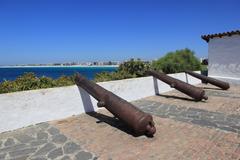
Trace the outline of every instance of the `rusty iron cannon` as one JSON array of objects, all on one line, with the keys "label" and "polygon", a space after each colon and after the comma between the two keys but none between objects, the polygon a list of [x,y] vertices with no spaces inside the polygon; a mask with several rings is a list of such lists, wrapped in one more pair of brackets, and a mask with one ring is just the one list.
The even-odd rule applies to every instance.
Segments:
[{"label": "rusty iron cannon", "polygon": [[205,76],[191,71],[186,71],[184,72],[192,76],[202,80],[203,83],[209,83],[218,87],[224,90],[226,90],[230,88],[230,87],[229,83],[222,81],[221,81],[217,79]]},{"label": "rusty iron cannon", "polygon": [[109,91],[105,89],[97,84],[91,81],[90,81],[81,75],[77,73],[75,80],[75,82],[78,86],[82,88],[91,95],[98,101],[97,105],[99,106],[97,107],[104,107],[120,120],[124,122],[126,124],[133,130],[135,135],[137,136],[141,135],[145,135],[151,137],[153,136],[156,131],[156,129],[154,125],[153,119],[151,115],[143,112],[130,103]]},{"label": "rusty iron cannon", "polygon": [[209,98],[205,95],[205,91],[202,89],[198,88],[194,86],[179,80],[169,76],[163,73],[161,73],[154,71],[147,71],[146,74],[149,75],[150,75],[170,85],[170,87],[174,88],[182,92],[198,101],[199,101],[203,99],[207,100]]}]

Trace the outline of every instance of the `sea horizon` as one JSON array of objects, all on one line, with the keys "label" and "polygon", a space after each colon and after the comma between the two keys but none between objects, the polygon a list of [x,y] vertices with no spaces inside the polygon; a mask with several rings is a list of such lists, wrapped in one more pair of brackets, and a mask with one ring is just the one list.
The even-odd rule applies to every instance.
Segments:
[{"label": "sea horizon", "polygon": [[50,67],[48,68],[53,67],[53,68],[56,67],[71,67],[69,68],[73,67],[71,68],[78,67],[86,68],[91,67],[100,67],[98,68],[104,67],[108,67],[113,68],[111,67],[116,67],[116,68],[120,66],[118,65],[56,65],[58,66],[50,65],[28,65],[24,66],[16,65],[4,65],[0,66],[0,68],[35,68]]}]

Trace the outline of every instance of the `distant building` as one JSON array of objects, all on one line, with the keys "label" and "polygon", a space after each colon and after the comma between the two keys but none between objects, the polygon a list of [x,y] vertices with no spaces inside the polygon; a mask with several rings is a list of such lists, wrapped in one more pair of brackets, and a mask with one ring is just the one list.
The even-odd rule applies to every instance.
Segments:
[{"label": "distant building", "polygon": [[203,39],[207,42],[208,42],[208,74],[209,76],[225,80],[234,83],[240,83],[240,30],[236,30],[236,31],[227,32],[215,34],[203,35],[202,38]]}]

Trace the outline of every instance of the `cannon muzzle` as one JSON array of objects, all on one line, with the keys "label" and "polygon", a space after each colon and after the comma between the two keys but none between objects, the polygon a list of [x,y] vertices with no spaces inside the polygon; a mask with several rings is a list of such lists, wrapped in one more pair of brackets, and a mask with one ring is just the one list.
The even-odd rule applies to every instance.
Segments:
[{"label": "cannon muzzle", "polygon": [[198,101],[201,101],[203,99],[207,100],[209,98],[205,95],[205,91],[201,89],[187,83],[174,78],[167,75],[163,73],[161,73],[154,71],[147,71],[146,74],[149,75],[150,75],[170,85],[170,87],[174,88],[182,92]]},{"label": "cannon muzzle", "polygon": [[199,74],[191,71],[186,71],[184,72],[196,78],[200,79],[205,83],[209,83],[218,87],[224,90],[226,90],[230,88],[230,87],[229,83],[222,81],[219,80],[214,78],[208,77],[204,75]]},{"label": "cannon muzzle", "polygon": [[143,112],[130,103],[109,91],[105,89],[97,84],[87,79],[79,74],[76,75],[75,81],[78,86],[82,88],[91,95],[98,101],[98,106],[100,107],[104,107],[120,120],[122,121],[134,131],[135,135],[139,136],[140,135],[146,135],[150,137],[151,137],[155,134],[156,130],[155,126],[154,125],[153,119],[151,115]]}]

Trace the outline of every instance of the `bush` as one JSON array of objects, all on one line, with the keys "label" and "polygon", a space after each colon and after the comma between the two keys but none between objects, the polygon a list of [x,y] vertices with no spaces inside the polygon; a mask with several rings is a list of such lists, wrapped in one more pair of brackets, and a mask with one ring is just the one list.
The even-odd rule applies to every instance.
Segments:
[{"label": "bush", "polygon": [[0,93],[6,93],[20,91],[37,89],[46,88],[58,87],[72,85],[74,84],[73,76],[68,77],[66,76],[62,76],[59,78],[55,80],[51,78],[47,77],[42,77],[38,78],[35,74],[30,72],[31,73],[25,73],[17,78],[13,81],[5,81],[1,83],[0,84]]},{"label": "bush", "polygon": [[5,81],[1,83],[0,86],[0,93],[4,93],[15,92],[17,91],[16,84],[17,83],[9,81]]},{"label": "bush", "polygon": [[65,75],[62,76],[59,78],[55,80],[55,82],[58,87],[63,86],[67,86],[75,84],[74,80],[74,76],[76,75],[70,76],[63,76]]},{"label": "bush", "polygon": [[50,88],[58,86],[57,85],[56,81],[49,77],[43,77],[45,76],[39,78],[39,86],[37,87],[42,88]]},{"label": "bush", "polygon": [[97,82],[106,81],[115,80],[119,80],[129,78],[133,78],[140,77],[144,76],[144,72],[149,69],[150,65],[149,63],[144,62],[139,59],[135,60],[134,59],[130,59],[130,60],[125,62],[121,64],[116,72],[104,72],[96,74],[95,79],[93,79]]},{"label": "bush", "polygon": [[130,60],[123,63],[119,66],[119,71],[122,72],[128,73],[129,75],[133,75],[135,77],[139,77],[144,76],[145,71],[149,69],[150,65],[149,63],[144,62],[139,59],[135,60],[134,59],[130,59]]},{"label": "bush", "polygon": [[174,52],[170,52],[168,53],[163,57],[155,61],[153,61],[152,66],[153,69],[159,71],[161,71],[167,74],[171,73],[175,73],[182,72],[185,70],[199,70],[201,69],[201,65],[199,60],[194,56],[194,52],[188,49],[184,49],[182,50],[178,50]]},{"label": "bush", "polygon": [[14,81],[16,85],[15,88],[16,86],[16,90],[26,90],[35,89],[39,88],[40,82],[38,78],[36,77],[34,73],[26,73],[20,76]]}]

